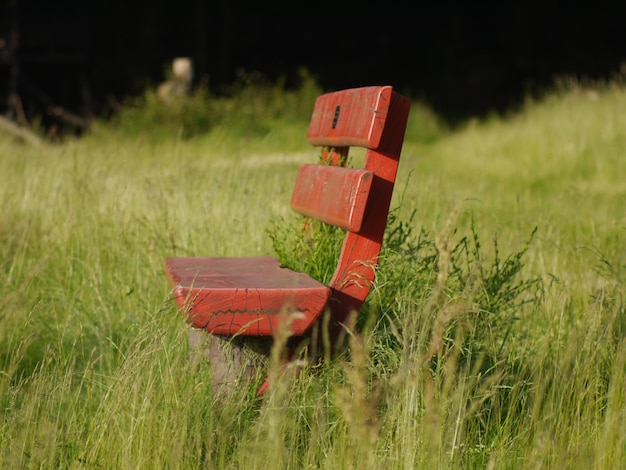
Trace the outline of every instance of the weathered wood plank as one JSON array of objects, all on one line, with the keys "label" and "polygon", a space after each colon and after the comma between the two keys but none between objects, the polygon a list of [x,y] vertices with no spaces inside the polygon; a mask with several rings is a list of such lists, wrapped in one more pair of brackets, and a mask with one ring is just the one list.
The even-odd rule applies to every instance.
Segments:
[{"label": "weathered wood plank", "polygon": [[391,85],[382,87],[366,87],[340,91],[323,95],[317,98],[307,134],[308,142],[315,146],[346,147],[355,146],[367,148],[378,148],[386,122],[392,91]]},{"label": "weathered wood plank", "polygon": [[166,270],[172,282],[174,297],[181,311],[186,312],[189,324],[214,334],[223,335],[272,336],[286,320],[291,322],[291,332],[295,335],[302,335],[323,312],[330,296],[330,289],[307,275],[282,268],[277,260],[268,255],[248,258],[211,257],[170,258],[166,260]]},{"label": "weathered wood plank", "polygon": [[359,232],[364,216],[374,173],[364,170],[322,165],[304,165],[299,170],[291,202],[292,209],[298,213],[353,232]]}]

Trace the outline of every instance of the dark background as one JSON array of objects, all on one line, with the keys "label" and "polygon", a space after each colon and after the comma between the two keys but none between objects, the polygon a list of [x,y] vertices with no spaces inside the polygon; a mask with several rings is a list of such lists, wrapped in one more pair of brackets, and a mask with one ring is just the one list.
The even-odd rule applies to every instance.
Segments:
[{"label": "dark background", "polygon": [[[298,69],[305,67],[325,91],[362,85],[389,84],[408,96],[424,101],[449,120],[509,110],[519,104],[526,94],[538,94],[553,85],[554,77],[565,75],[598,79],[612,78],[626,61],[626,3],[541,1],[491,2],[427,1],[402,3],[393,1],[349,6],[336,2],[270,2],[177,0],[169,2],[114,0],[72,1],[4,0],[0,7],[0,113],[8,107],[6,95],[16,63],[19,67],[20,93],[27,109],[36,109],[38,100],[30,96],[42,92],[47,100],[81,113],[105,114],[111,99],[119,101],[161,81],[171,59],[179,55],[194,58],[195,81],[207,83],[211,92],[219,93],[242,73],[259,72],[269,80],[285,79],[288,87],[298,85]],[[12,38],[17,24],[19,47],[13,47]]]}]

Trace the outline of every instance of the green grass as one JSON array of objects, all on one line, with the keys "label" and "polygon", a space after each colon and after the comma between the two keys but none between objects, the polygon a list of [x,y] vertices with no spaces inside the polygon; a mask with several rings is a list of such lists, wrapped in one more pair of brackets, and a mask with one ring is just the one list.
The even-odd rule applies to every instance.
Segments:
[{"label": "green grass", "polygon": [[[0,462],[2,468],[278,468],[626,468],[626,241],[626,87],[621,83],[562,86],[510,116],[472,122],[453,130],[418,102],[410,118],[379,277],[346,353],[331,362],[304,368],[296,381],[288,372],[267,397],[258,399],[253,386],[239,389],[225,402],[211,395],[209,364],[189,362],[186,327],[170,299],[162,264],[168,255],[244,256],[276,252],[288,259],[297,221],[288,208],[296,168],[318,156],[305,142],[307,115],[319,90],[304,76],[302,90],[287,92],[278,85],[246,85],[225,96],[198,95],[183,109],[163,110],[148,92],[144,103],[128,108],[115,123],[98,123],[92,136],[34,149],[0,134],[0,312]],[[201,116],[210,110],[215,113],[199,122],[184,115]]]}]

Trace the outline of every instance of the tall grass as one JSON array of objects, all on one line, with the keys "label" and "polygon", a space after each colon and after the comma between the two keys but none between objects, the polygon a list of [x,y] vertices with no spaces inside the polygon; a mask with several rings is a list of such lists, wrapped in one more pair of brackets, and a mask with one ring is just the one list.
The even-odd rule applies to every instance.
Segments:
[{"label": "tall grass", "polygon": [[[298,221],[287,208],[296,167],[318,157],[303,141],[309,112],[318,89],[309,81],[301,91],[282,92],[280,85],[247,84],[228,97],[194,96],[183,110],[164,109],[147,94],[146,103],[128,108],[115,124],[100,123],[91,137],[35,149],[0,135],[0,267],[0,465],[4,468],[324,468],[622,468],[626,466],[626,314],[624,310],[626,204],[626,89],[621,82],[582,85],[568,81],[540,102],[529,102],[518,113],[450,130],[426,108],[417,103],[409,123],[387,237],[375,288],[360,316],[347,326],[351,346],[335,360],[280,374],[270,394],[256,398],[254,386],[238,388],[226,399],[212,395],[210,364],[189,361],[186,328],[170,299],[162,264],[168,255],[242,256],[276,252],[287,261]],[[212,122],[185,121],[186,113],[200,117],[210,109]]]}]

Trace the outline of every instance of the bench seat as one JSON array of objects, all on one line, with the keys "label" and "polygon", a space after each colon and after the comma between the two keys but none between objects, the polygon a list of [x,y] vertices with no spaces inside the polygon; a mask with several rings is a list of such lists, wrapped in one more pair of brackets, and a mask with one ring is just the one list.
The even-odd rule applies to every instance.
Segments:
[{"label": "bench seat", "polygon": [[290,315],[290,332],[295,335],[302,335],[322,314],[329,300],[331,289],[307,275],[281,267],[278,260],[270,256],[250,257],[201,257],[167,258],[166,269],[173,285],[173,295],[181,311],[186,312],[190,325],[219,335],[271,336]]}]

